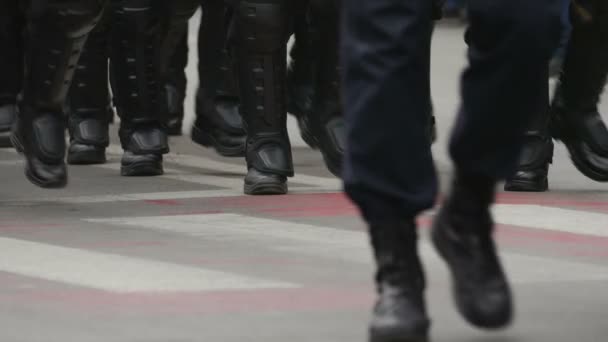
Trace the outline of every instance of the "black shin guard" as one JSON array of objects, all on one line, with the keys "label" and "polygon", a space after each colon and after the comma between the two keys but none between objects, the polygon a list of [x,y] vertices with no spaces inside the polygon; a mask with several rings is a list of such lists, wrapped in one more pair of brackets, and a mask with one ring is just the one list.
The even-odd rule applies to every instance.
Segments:
[{"label": "black shin guard", "polygon": [[203,19],[199,32],[199,71],[200,87],[197,94],[196,105],[196,120],[192,130],[192,140],[203,146],[212,147],[221,155],[228,157],[241,157],[245,155],[245,143],[247,135],[239,109],[239,100],[235,77],[234,62],[227,46],[227,24],[232,14],[222,1],[214,0],[203,3]]},{"label": "black shin guard", "polygon": [[26,10],[28,21],[25,37],[25,74],[19,115],[12,141],[18,149],[24,152],[27,160],[26,169],[26,176],[35,184],[42,187],[64,187],[68,181],[64,158],[65,154],[64,121],[63,106],[80,55],[88,35],[96,24],[103,8],[103,0],[80,0],[78,1],[48,2],[41,4],[31,3]]},{"label": "black shin guard", "polygon": [[[246,180],[246,192],[254,194],[265,193],[264,187],[259,188],[255,185],[266,183],[266,176],[273,178],[268,183],[270,188],[275,188],[275,185],[285,184],[285,177],[293,176],[293,167],[290,144],[286,127],[285,77],[286,71],[286,42],[288,30],[288,10],[286,1],[251,1],[240,1],[235,10],[235,27],[239,76],[242,101],[242,110],[248,133],[246,156],[251,178]],[[283,193],[287,188],[282,188],[275,193]]]},{"label": "black shin guard", "polygon": [[68,164],[96,164],[105,162],[105,150],[109,143],[109,135],[108,128],[112,110],[108,85],[108,29],[105,17],[90,35],[85,48],[82,53],[68,98],[67,104],[68,116],[68,126],[70,134],[70,146],[68,152]]},{"label": "black shin guard", "polygon": [[125,154],[122,160],[122,174],[126,176],[159,175],[163,173],[162,164],[162,154],[168,153],[169,149],[164,116],[161,112],[162,105],[161,88],[160,54],[162,25],[159,5],[154,1],[138,1],[122,0],[112,5],[112,25],[111,70],[114,79],[115,103],[121,120],[120,137]]}]

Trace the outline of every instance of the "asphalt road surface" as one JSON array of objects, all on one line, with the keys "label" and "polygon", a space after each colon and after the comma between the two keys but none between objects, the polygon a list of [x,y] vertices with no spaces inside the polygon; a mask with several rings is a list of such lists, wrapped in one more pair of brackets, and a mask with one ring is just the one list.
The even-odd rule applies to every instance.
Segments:
[{"label": "asphalt road surface", "polygon": [[[4,180],[0,195],[0,342],[72,341],[85,342],[344,342],[365,341],[368,318],[373,301],[372,262],[364,226],[352,204],[340,193],[341,184],[325,170],[319,153],[305,148],[292,121],[290,125],[297,176],[290,182],[291,195],[279,197],[247,197],[242,195],[243,159],[222,159],[213,152],[194,145],[187,136],[172,140],[172,153],[166,157],[166,175],[154,178],[125,178],[118,176],[120,152],[114,127],[108,165],[70,168],[70,186],[63,191],[38,190],[24,179],[21,158],[11,150],[0,150],[0,171]],[[447,270],[429,245],[426,230],[434,212],[421,216],[422,251],[429,284],[427,299],[433,322],[432,341],[545,342],[603,342],[608,341],[608,186],[584,179],[573,167],[563,146],[559,145],[551,172],[551,192],[544,194],[500,194],[495,210],[498,242],[516,293],[517,318],[511,329],[496,333],[481,332],[468,327],[455,311],[450,294]],[[435,34],[433,64],[433,90],[440,132],[435,149],[438,168],[445,186],[451,171],[445,145],[458,101],[458,75],[465,62],[462,29],[442,24]],[[191,92],[196,85],[195,67],[189,66]],[[192,96],[187,100],[190,118],[192,114]]]}]

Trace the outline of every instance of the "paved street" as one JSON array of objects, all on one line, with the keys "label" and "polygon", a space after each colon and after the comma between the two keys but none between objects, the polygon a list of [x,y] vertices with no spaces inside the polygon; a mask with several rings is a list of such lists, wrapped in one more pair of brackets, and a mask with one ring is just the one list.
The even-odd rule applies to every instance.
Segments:
[{"label": "paved street", "polygon": [[[108,165],[70,168],[70,186],[64,190],[40,190],[24,180],[22,159],[12,150],[0,150],[0,171],[4,178],[0,193],[0,340],[4,342],[237,342],[365,342],[367,321],[373,301],[372,262],[364,226],[352,204],[340,193],[341,185],[324,168],[320,154],[305,147],[293,122],[289,123],[297,175],[290,183],[290,195],[278,197],[248,197],[241,194],[245,167],[242,159],[225,159],[190,142],[188,136],[172,139],[172,153],[166,157],[166,175],[155,178],[125,178],[119,176],[120,148],[117,143],[115,126]],[[447,270],[428,243],[427,230],[434,212],[421,216],[422,250],[429,286],[426,297],[433,320],[433,342],[606,342],[608,338],[608,185],[589,181],[574,169],[563,146],[558,146],[551,174],[551,192],[544,194],[501,193],[495,209],[498,241],[516,293],[517,318],[511,330],[490,334],[472,329],[457,315],[450,296]],[[444,190],[451,172],[445,146],[458,100],[458,75],[465,62],[462,29],[444,24],[436,30],[433,55],[433,91],[440,132],[435,151]],[[190,62],[189,118],[192,114],[192,92],[196,88],[195,55]]]}]

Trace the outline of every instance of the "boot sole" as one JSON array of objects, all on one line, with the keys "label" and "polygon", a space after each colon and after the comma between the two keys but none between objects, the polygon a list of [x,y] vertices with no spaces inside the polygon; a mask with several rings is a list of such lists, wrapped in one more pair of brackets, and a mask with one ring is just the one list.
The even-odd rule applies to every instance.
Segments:
[{"label": "boot sole", "polygon": [[429,338],[425,336],[417,336],[413,335],[407,336],[392,336],[370,333],[369,342],[428,342]]},{"label": "boot sole", "polygon": [[220,144],[212,135],[206,134],[198,129],[194,128],[192,134],[191,139],[196,143],[202,146],[215,149],[218,154],[224,157],[245,157],[245,150],[244,146],[228,146]]},{"label": "boot sole", "polygon": [[523,181],[516,180],[512,180],[506,183],[503,190],[511,192],[545,192],[549,190],[549,184],[548,179],[544,179],[544,180],[539,186],[539,183]]},{"label": "boot sole", "polygon": [[[48,189],[57,189],[66,188],[68,181],[67,176],[61,179],[53,181],[44,180],[37,177],[31,170],[28,165],[27,160],[24,172],[27,179],[33,184],[41,188]],[[24,149],[22,144],[18,137],[13,134],[11,134],[9,138],[10,142],[19,154],[24,154]]]},{"label": "boot sole", "polygon": [[26,178],[32,183],[37,186],[41,188],[48,189],[61,189],[67,187],[67,177],[59,180],[53,181],[44,180],[37,177],[31,172],[30,168],[26,166],[25,171]]},{"label": "boot sole", "polygon": [[288,191],[288,187],[286,183],[279,184],[277,183],[248,184],[247,184],[247,182],[244,186],[244,193],[248,195],[285,195]]},{"label": "boot sole", "polygon": [[103,164],[107,162],[106,158],[105,151],[88,151],[86,152],[68,153],[68,157],[67,162],[71,165],[92,165]]},{"label": "boot sole", "polygon": [[582,158],[579,158],[578,154],[575,148],[571,148],[570,143],[567,141],[571,139],[563,139],[568,136],[567,130],[563,128],[563,123],[558,120],[553,120],[551,126],[553,133],[553,138],[563,143],[566,147],[568,149],[570,158],[577,169],[580,172],[585,176],[595,181],[600,182],[608,182],[608,170],[605,172],[600,172],[593,169],[586,165]]},{"label": "boot sole", "polygon": [[121,166],[121,175],[127,177],[138,177],[159,176],[164,174],[162,162],[137,162],[139,163],[127,164],[129,165],[123,164]]},{"label": "boot sole", "polygon": [[577,170],[587,177],[595,181],[600,182],[608,182],[608,170],[605,172],[599,172],[587,166],[585,162],[580,158],[579,158],[577,153],[573,153],[573,149],[566,145],[567,149],[569,150],[570,158]]}]

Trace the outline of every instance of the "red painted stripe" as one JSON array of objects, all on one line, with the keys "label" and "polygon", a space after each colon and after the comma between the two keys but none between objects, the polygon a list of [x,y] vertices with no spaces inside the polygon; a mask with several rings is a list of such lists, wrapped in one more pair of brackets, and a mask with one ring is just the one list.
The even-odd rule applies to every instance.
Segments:
[{"label": "red painted stripe", "polygon": [[343,288],[313,288],[230,291],[219,291],[199,293],[137,294],[114,294],[105,292],[88,290],[17,290],[7,294],[0,294],[0,303],[15,303],[19,305],[39,305],[44,304],[67,309],[88,312],[119,313],[136,313],[144,315],[188,314],[199,314],[220,315],[237,313],[254,314],[276,312],[318,312],[354,310],[367,310],[371,307],[374,297],[372,288],[350,286]]},{"label": "red painted stripe", "polygon": [[98,242],[78,244],[78,248],[127,248],[127,249],[139,247],[153,247],[166,246],[167,244],[166,242],[158,241],[111,241],[107,242]]},{"label": "red painted stripe", "polygon": [[150,204],[162,206],[175,206],[180,205],[180,202],[176,200],[164,199],[161,199],[157,200],[144,200],[143,202]]}]

